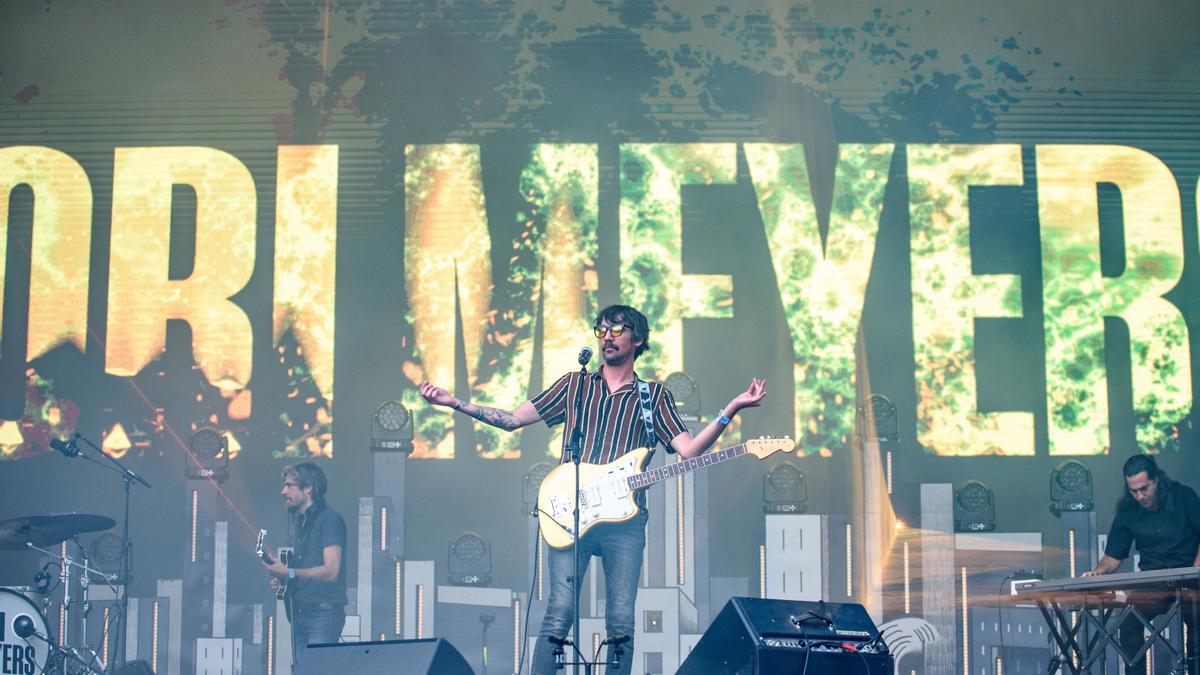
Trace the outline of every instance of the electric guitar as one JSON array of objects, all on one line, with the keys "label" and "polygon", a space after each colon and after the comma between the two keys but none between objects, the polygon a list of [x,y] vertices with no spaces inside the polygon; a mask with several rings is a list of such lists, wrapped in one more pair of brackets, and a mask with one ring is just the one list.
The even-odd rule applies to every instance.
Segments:
[{"label": "electric guitar", "polygon": [[[661,481],[747,454],[763,459],[777,452],[792,452],[796,444],[789,438],[760,438],[658,468],[645,470],[651,451],[647,448],[638,448],[607,464],[580,463],[579,468],[579,530],[581,536],[598,523],[627,521],[639,513],[634,493]],[[573,463],[563,463],[551,470],[541,483],[537,498],[539,526],[546,543],[557,550],[570,547],[577,538],[572,535],[575,501],[573,491],[575,484]]]},{"label": "electric guitar", "polygon": [[[285,576],[278,579],[279,584],[275,594],[277,600],[283,600],[288,618],[291,619],[291,598],[288,587],[289,583],[289,578]],[[266,551],[265,546],[266,529],[260,529],[256,541],[256,556],[269,565],[275,562]],[[286,567],[291,567],[291,551],[279,551],[279,559]]]}]

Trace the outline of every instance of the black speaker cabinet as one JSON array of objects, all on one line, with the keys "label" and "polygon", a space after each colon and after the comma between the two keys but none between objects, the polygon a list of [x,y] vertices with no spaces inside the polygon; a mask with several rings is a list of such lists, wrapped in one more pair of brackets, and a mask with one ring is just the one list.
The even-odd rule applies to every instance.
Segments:
[{"label": "black speaker cabinet", "polygon": [[459,651],[444,639],[422,639],[311,645],[305,650],[295,671],[295,675],[393,675],[397,673],[443,675],[474,675],[473,671]]},{"label": "black speaker cabinet", "polygon": [[835,673],[877,675],[894,675],[894,660],[865,609],[859,604],[810,602],[734,597],[722,609],[678,670],[676,675],[800,675],[804,673]]}]

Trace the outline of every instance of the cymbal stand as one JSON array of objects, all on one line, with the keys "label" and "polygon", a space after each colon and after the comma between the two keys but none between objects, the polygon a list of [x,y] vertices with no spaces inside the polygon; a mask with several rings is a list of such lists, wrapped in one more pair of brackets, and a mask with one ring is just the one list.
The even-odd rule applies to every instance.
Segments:
[{"label": "cymbal stand", "polygon": [[67,553],[68,549],[64,546],[62,556],[58,556],[62,567],[60,579],[64,586],[63,609],[63,620],[60,627],[59,634],[60,644],[67,644],[70,637],[71,618],[73,613],[72,582],[72,567],[77,564]]},{"label": "cymbal stand", "polygon": [[[54,652],[71,659],[86,667],[88,672],[102,672],[103,666],[99,664],[97,652],[84,644],[84,648],[92,653],[92,660],[85,660],[79,653],[79,649],[70,646],[70,628],[73,606],[77,601],[72,595],[71,585],[73,568],[78,568],[81,574],[80,580],[82,597],[78,600],[81,604],[81,618],[85,622],[91,610],[89,595],[92,574],[98,575],[113,593],[114,598],[118,597],[114,583],[118,579],[113,575],[105,574],[90,566],[90,556],[77,537],[71,537],[80,550],[78,561],[69,555],[56,553],[27,542],[26,546],[30,549],[38,551],[61,563],[60,581],[64,586],[64,619],[60,628],[59,645],[48,643],[49,648]],[[101,640],[107,640],[107,625],[101,632]]]},{"label": "cymbal stand", "polygon": [[77,536],[71,537],[79,549],[80,557],[82,564],[82,572],[80,580],[82,600],[82,605],[81,618],[85,623],[91,611],[91,604],[89,598],[89,591],[91,580],[91,572],[96,571],[90,568],[90,558],[85,547],[79,541]]}]

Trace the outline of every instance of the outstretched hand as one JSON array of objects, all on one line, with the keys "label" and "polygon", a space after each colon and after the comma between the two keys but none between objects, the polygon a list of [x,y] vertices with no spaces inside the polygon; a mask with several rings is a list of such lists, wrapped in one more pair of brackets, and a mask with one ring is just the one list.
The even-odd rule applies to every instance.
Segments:
[{"label": "outstretched hand", "polygon": [[420,386],[420,394],[429,404],[452,407],[457,400],[454,396],[444,389],[436,386],[426,380]]},{"label": "outstretched hand", "polygon": [[727,410],[727,414],[731,415],[735,412],[745,408],[759,406],[766,396],[765,383],[765,379],[753,378],[751,383],[747,390],[739,394],[731,401],[730,406],[733,410]]}]

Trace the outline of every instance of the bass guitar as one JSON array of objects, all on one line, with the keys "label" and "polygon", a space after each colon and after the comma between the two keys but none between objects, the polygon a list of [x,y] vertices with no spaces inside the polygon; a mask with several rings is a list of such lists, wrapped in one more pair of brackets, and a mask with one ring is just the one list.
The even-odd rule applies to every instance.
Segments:
[{"label": "bass guitar", "polygon": [[[792,452],[796,444],[789,438],[760,438],[650,470],[644,470],[652,450],[648,448],[638,448],[607,464],[581,463],[579,467],[579,529],[581,537],[595,524],[630,520],[639,512],[634,493],[661,481],[748,454],[763,459],[777,452]],[[575,484],[573,463],[563,463],[551,470],[540,485],[537,502],[540,531],[547,544],[556,549],[569,548],[574,542],[573,529],[575,501],[573,491]]]}]

